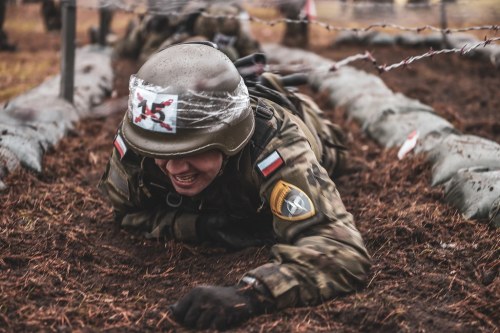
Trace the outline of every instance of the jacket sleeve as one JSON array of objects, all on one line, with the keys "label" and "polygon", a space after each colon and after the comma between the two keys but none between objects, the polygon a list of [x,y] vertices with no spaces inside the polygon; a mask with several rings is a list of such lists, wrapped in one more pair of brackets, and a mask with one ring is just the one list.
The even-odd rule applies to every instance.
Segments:
[{"label": "jacket sleeve", "polygon": [[187,241],[197,241],[198,239],[196,228],[196,223],[198,215],[171,207],[164,201],[152,196],[148,189],[142,182],[142,171],[140,161],[121,160],[116,150],[115,148],[107,165],[106,170],[99,184],[99,189],[108,197],[112,204],[114,211],[115,219],[122,227],[142,231],[149,238],[155,238],[168,235],[180,240]]},{"label": "jacket sleeve", "polygon": [[[347,212],[334,183],[317,160],[302,132],[291,120],[285,117],[280,134],[273,138],[256,161],[255,180],[260,188],[261,197],[273,212],[273,228],[280,242],[271,249],[272,261],[249,272],[245,275],[255,278],[265,285],[275,300],[277,308],[316,304],[340,294],[351,292],[364,285],[370,266],[370,259],[359,233],[354,224],[352,215]],[[275,167],[274,173],[264,177],[263,173],[272,172]],[[266,169],[266,165],[271,165],[271,169]]]}]

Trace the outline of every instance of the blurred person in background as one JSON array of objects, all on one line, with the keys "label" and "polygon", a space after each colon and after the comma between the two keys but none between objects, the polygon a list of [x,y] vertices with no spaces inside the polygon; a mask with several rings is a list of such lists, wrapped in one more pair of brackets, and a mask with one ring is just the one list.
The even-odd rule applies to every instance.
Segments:
[{"label": "blurred person in background", "polygon": [[0,0],[0,51],[9,51],[11,52],[16,50],[16,46],[15,45],[8,42],[8,38],[7,34],[4,30],[3,28],[5,19],[7,3],[8,0]]},{"label": "blurred person in background", "polygon": [[282,41],[282,44],[289,47],[307,48],[309,43],[309,24],[307,21],[309,18],[304,9],[307,1],[305,0],[293,0],[295,1],[280,2],[277,6],[278,10],[285,18],[296,21],[301,20],[301,22],[286,22],[285,31]]},{"label": "blurred person in background", "polygon": [[61,30],[62,26],[62,17],[61,6],[60,2],[57,3],[53,0],[42,0],[41,8],[41,12],[46,30],[49,31],[57,31]]},{"label": "blurred person in background", "polygon": [[[212,4],[202,1],[190,1],[179,8],[177,14],[162,13],[161,8],[153,6],[148,7],[148,12],[141,15],[136,19],[130,22],[124,37],[117,42],[114,51],[115,56],[140,60],[138,61],[143,64],[151,54],[176,43],[198,40],[209,40],[215,43],[232,61],[260,50],[260,45],[251,35],[248,24],[245,20],[245,15],[248,15],[237,2],[217,3]],[[225,18],[215,18],[220,16]]]}]

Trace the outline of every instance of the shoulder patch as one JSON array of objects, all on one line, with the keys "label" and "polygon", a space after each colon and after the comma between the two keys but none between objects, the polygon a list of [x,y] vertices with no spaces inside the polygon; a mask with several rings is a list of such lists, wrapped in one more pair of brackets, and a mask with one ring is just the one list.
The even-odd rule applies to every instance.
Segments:
[{"label": "shoulder patch", "polygon": [[120,156],[120,159],[123,159],[127,151],[127,147],[125,144],[123,139],[119,133],[115,136],[114,142],[113,143],[118,152]]},{"label": "shoulder patch", "polygon": [[270,201],[271,211],[277,216],[284,220],[296,221],[305,219],[315,215],[315,208],[310,198],[302,190],[295,186],[281,180],[275,185],[271,194]]},{"label": "shoulder patch", "polygon": [[267,177],[277,170],[284,164],[284,160],[283,159],[280,155],[277,150],[274,150],[274,151],[262,160],[261,161],[257,163],[257,167],[264,177]]}]

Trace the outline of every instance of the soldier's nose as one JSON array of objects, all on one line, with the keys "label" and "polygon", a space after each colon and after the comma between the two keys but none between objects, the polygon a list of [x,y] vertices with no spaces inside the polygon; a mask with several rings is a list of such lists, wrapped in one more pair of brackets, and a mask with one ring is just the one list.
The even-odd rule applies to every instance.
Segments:
[{"label": "soldier's nose", "polygon": [[189,170],[189,164],[186,159],[180,158],[182,159],[171,159],[167,162],[165,167],[167,172],[171,174],[179,174],[185,172]]}]

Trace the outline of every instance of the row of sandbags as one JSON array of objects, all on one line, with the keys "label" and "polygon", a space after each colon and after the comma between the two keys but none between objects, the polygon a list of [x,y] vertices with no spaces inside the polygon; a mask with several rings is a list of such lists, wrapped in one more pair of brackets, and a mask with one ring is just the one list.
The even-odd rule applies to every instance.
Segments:
[{"label": "row of sandbags", "polygon": [[359,122],[366,133],[381,145],[387,148],[403,146],[411,137],[419,136],[415,147],[415,153],[425,153],[432,166],[432,186],[444,184],[446,200],[461,210],[466,218],[489,219],[493,225],[500,227],[500,144],[477,136],[462,134],[450,123],[436,114],[432,107],[398,93],[392,92],[379,77],[351,67],[345,66],[333,72],[328,71],[334,62],[303,50],[286,48],[278,45],[265,45],[265,51],[270,61],[290,65],[301,64],[316,69],[309,74],[309,83],[314,90],[328,93],[330,102],[334,105],[345,108],[348,117]]},{"label": "row of sandbags", "polygon": [[[465,49],[484,41],[478,39],[473,35],[464,33],[444,34],[437,32],[428,34],[409,32],[401,34],[390,34],[378,31],[357,32],[349,31],[339,33],[334,42],[334,46],[345,45],[366,45],[381,46],[400,45],[406,47],[428,47],[437,50],[444,48]],[[468,56],[488,59],[498,68],[500,68],[500,45],[492,43],[488,45],[479,47],[468,53]]]},{"label": "row of sandbags", "polygon": [[87,46],[76,50],[74,81],[74,101],[73,105],[59,96],[61,80],[60,75],[48,79],[35,88],[6,102],[0,109],[0,190],[6,189],[6,185],[1,179],[21,165],[36,172],[42,172],[42,158],[44,153],[58,142],[74,126],[75,122],[90,115],[93,106],[100,104],[104,98],[111,93],[113,81],[113,73],[109,49],[95,46]]}]

